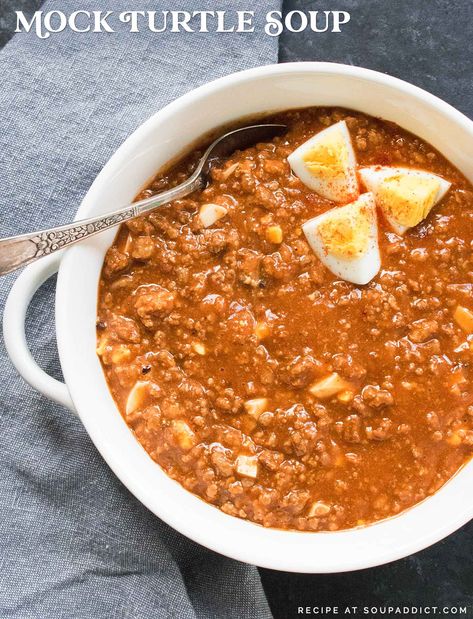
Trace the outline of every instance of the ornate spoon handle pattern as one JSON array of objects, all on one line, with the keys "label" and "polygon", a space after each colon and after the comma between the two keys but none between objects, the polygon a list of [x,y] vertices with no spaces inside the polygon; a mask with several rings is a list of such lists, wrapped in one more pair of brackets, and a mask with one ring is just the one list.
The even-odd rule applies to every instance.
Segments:
[{"label": "ornate spoon handle pattern", "polygon": [[50,229],[12,237],[0,240],[0,275],[4,275],[30,263],[37,259],[67,247],[80,241],[152,210],[162,205],[183,197],[200,188],[203,182],[200,176],[192,175],[188,180],[176,187],[147,199],[103,216],[75,222],[71,224]]},{"label": "ornate spoon handle pattern", "polygon": [[192,175],[181,184],[166,191],[101,216],[49,229],[7,238],[0,240],[0,276],[11,272],[36,260],[124,222],[146,213],[158,207],[186,196],[202,188],[213,163],[227,157],[234,151],[244,149],[251,145],[270,139],[285,132],[288,127],[280,124],[260,124],[238,128],[219,137],[205,150]]},{"label": "ornate spoon handle pattern", "polygon": [[137,209],[133,207],[123,212],[90,222],[68,227],[64,229],[56,229],[51,231],[41,232],[36,236],[29,240],[36,245],[36,252],[34,257],[42,257],[84,238],[85,237],[114,226],[137,216]]}]

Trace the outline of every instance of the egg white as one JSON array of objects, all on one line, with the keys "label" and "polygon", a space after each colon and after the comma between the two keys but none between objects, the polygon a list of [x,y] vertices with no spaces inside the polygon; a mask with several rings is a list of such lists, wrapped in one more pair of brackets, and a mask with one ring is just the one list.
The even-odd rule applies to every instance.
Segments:
[{"label": "egg white", "polygon": [[[381,262],[378,239],[377,213],[373,193],[364,193],[356,201],[347,205],[330,210],[306,222],[301,226],[311,248],[325,266],[335,275],[349,282],[360,285],[366,284],[374,278],[379,271]],[[318,231],[320,224],[327,220],[335,210],[339,211],[351,209],[356,205],[368,209],[370,219],[368,247],[362,256],[350,259],[332,255],[328,252]]]},{"label": "egg white", "polygon": [[[359,194],[358,180],[356,171],[357,163],[348,128],[345,121],[341,121],[318,133],[300,146],[288,157],[288,161],[294,174],[308,187],[326,199],[341,203],[347,203],[357,198]],[[347,166],[343,178],[337,179],[328,179],[319,177],[309,170],[303,158],[306,153],[311,151],[315,147],[325,142],[330,142],[336,133],[340,134],[346,147],[348,157]]]},{"label": "egg white", "polygon": [[[370,166],[359,170],[360,179],[367,190],[373,193],[376,201],[376,195],[379,187],[383,180],[392,176],[405,175],[436,179],[440,185],[438,192],[435,198],[434,205],[438,203],[446,194],[451,186],[451,183],[438,175],[422,170],[409,168],[382,166]],[[381,209],[386,220],[394,231],[399,235],[403,235],[409,228],[409,226],[402,225],[395,220],[392,216]]]}]

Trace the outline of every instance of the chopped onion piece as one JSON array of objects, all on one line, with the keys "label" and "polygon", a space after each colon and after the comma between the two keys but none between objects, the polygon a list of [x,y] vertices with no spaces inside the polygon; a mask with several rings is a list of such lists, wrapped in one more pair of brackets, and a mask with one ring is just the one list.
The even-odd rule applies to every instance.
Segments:
[{"label": "chopped onion piece", "polygon": [[235,163],[229,166],[222,171],[222,178],[223,180],[227,180],[239,166],[238,162]]},{"label": "chopped onion piece", "polygon": [[96,349],[96,354],[101,357],[104,353],[108,344],[108,340],[107,336],[103,336],[100,340]]},{"label": "chopped onion piece", "polygon": [[271,331],[269,326],[267,322],[263,321],[257,323],[255,329],[255,333],[258,340],[262,340],[269,336]]},{"label": "chopped onion piece", "polygon": [[343,391],[353,390],[353,386],[342,378],[335,371],[333,373],[313,384],[309,389],[310,393],[318,398],[323,399],[331,397]]},{"label": "chopped onion piece", "polygon": [[129,393],[127,400],[125,410],[126,416],[131,414],[144,403],[145,398],[149,391],[150,384],[149,381],[137,381]]},{"label": "chopped onion piece", "polygon": [[128,254],[130,254],[132,247],[133,242],[133,238],[131,234],[128,234],[123,248],[123,253]]},{"label": "chopped onion piece", "polygon": [[226,215],[228,211],[226,208],[220,205],[212,203],[202,205],[199,211],[199,218],[202,225],[205,228],[212,226],[214,223]]},{"label": "chopped onion piece", "polygon": [[186,422],[182,420],[176,420],[172,422],[172,427],[175,438],[180,447],[184,450],[188,450],[192,448],[195,444],[196,440],[195,434]]},{"label": "chopped onion piece", "polygon": [[258,419],[261,414],[267,410],[268,402],[268,398],[256,398],[246,401],[244,404],[245,410],[246,408],[247,413],[256,419]]},{"label": "chopped onion piece", "polygon": [[456,309],[454,313],[454,318],[457,323],[465,332],[469,334],[473,333],[473,312],[467,308],[459,305]]},{"label": "chopped onion piece", "polygon": [[205,345],[199,342],[194,342],[192,345],[193,350],[198,354],[203,357],[206,353],[206,350]]},{"label": "chopped onion piece", "polygon": [[238,474],[246,477],[253,478],[253,479],[257,477],[258,467],[258,456],[253,456],[239,455],[236,460],[236,470]]},{"label": "chopped onion piece", "polygon": [[331,510],[330,506],[325,503],[321,501],[317,501],[312,504],[308,513],[308,517],[322,517],[328,515]]},{"label": "chopped onion piece", "polygon": [[111,356],[111,360],[113,364],[118,364],[123,362],[131,356],[131,352],[129,348],[123,344],[114,347]]}]

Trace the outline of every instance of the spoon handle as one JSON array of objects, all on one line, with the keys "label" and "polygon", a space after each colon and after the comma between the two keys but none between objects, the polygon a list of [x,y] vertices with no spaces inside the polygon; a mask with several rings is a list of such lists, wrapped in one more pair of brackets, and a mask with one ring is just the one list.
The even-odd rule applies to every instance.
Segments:
[{"label": "spoon handle", "polygon": [[203,183],[201,176],[194,173],[191,177],[178,186],[107,214],[97,217],[77,221],[73,223],[31,233],[0,239],[0,276],[10,273],[40,258],[67,247],[117,225],[135,218],[174,200],[182,198],[202,187]]}]

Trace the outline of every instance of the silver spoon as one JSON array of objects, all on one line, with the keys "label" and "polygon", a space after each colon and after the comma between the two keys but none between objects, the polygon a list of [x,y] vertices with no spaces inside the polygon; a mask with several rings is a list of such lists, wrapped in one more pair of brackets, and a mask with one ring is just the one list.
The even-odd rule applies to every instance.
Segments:
[{"label": "silver spoon", "polygon": [[205,187],[208,174],[213,163],[232,154],[235,150],[242,150],[259,142],[267,141],[284,132],[288,128],[281,124],[260,124],[240,128],[227,133],[215,140],[206,150],[192,175],[181,184],[171,189],[104,215],[36,232],[0,239],[0,276],[11,272],[36,260],[124,222],[140,216],[160,206],[181,198]]}]

